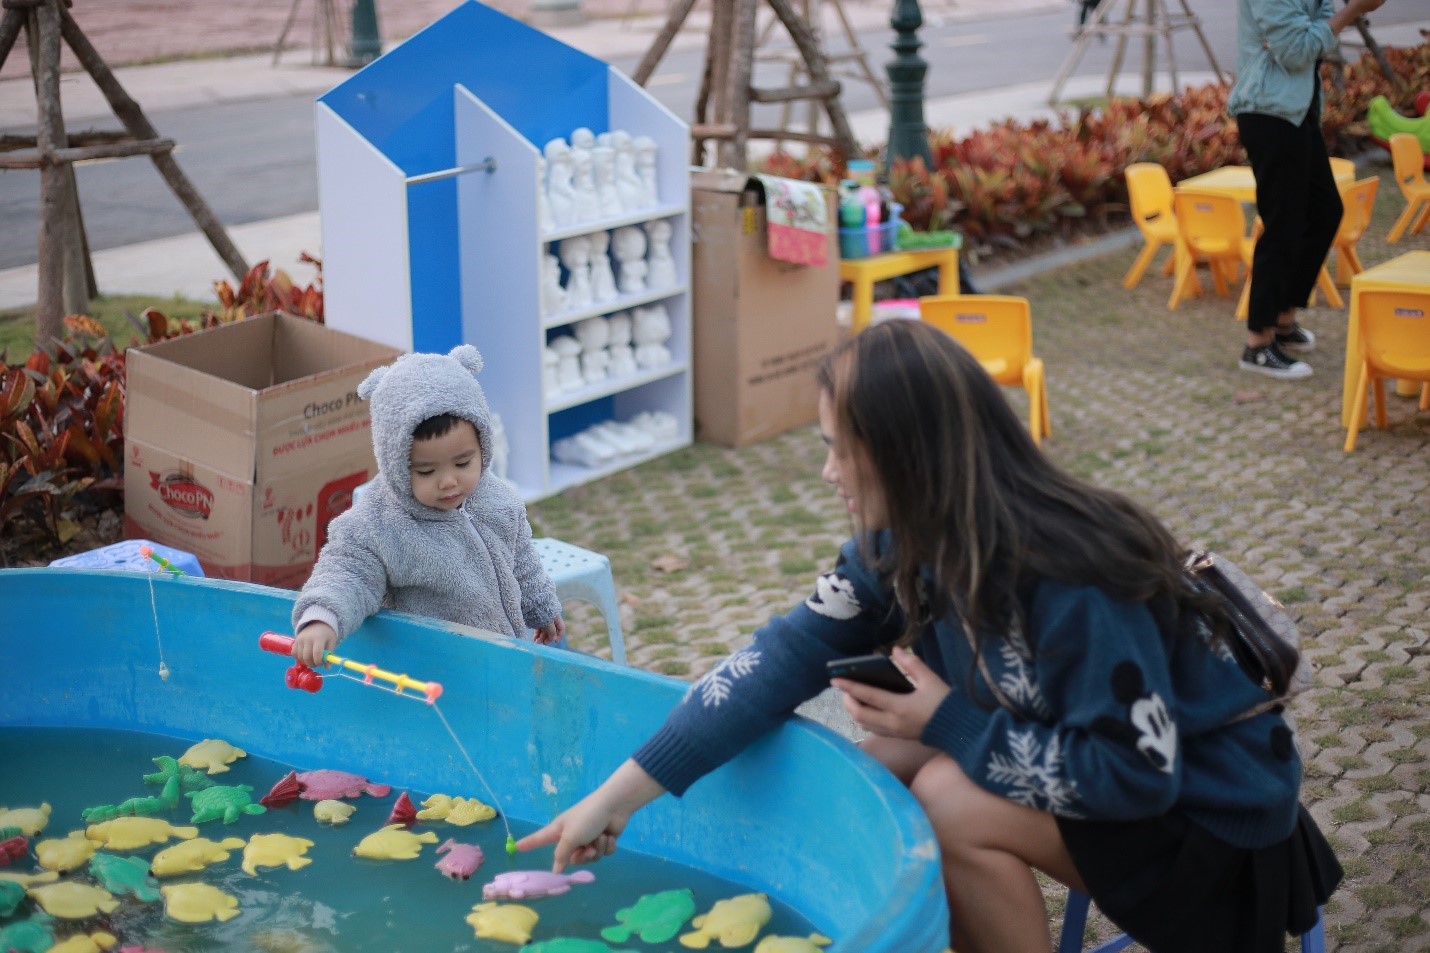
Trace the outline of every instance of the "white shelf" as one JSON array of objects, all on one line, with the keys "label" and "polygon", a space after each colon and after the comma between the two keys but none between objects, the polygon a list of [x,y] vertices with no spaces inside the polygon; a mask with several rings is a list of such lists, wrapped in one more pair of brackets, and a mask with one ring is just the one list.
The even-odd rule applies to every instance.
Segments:
[{"label": "white shelf", "polygon": [[593,481],[640,464],[688,445],[690,441],[688,437],[664,441],[643,452],[621,456],[603,466],[591,468],[551,460],[550,469],[549,494],[554,494],[566,488]]},{"label": "white shelf", "polygon": [[590,317],[610,314],[686,293],[689,289],[687,284],[680,284],[633,295],[619,295],[614,298],[599,302],[587,308],[563,312],[543,318],[542,326],[544,330],[569,325]]},{"label": "white shelf", "polygon": [[666,378],[685,373],[689,367],[685,362],[673,363],[662,367],[644,370],[634,374],[612,379],[563,394],[557,397],[546,397],[545,404],[546,413],[554,413],[604,397],[619,393]]},{"label": "white shelf", "polygon": [[541,240],[545,242],[554,241],[569,237],[589,234],[633,224],[639,224],[685,214],[687,208],[683,205],[662,204],[646,209],[638,210],[621,216],[596,220],[566,226],[541,234]]}]

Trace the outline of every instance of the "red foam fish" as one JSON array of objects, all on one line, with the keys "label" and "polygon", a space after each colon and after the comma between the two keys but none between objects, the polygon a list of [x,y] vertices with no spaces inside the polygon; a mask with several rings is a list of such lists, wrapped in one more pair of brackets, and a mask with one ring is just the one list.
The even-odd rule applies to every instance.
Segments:
[{"label": "red foam fish", "polygon": [[417,814],[416,809],[405,790],[397,798],[385,825],[399,824],[407,828],[411,828],[417,824]]},{"label": "red foam fish", "polygon": [[269,808],[283,807],[299,797],[304,789],[296,771],[291,771],[272,787],[269,793],[260,799],[259,804]]},{"label": "red foam fish", "polygon": [[0,841],[0,866],[5,866],[24,857],[28,851],[28,839],[22,835],[18,835]]}]

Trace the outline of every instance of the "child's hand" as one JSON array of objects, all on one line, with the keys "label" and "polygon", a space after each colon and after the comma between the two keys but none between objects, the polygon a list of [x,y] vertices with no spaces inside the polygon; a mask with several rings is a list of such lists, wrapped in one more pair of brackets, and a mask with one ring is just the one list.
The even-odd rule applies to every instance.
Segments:
[{"label": "child's hand", "polygon": [[302,627],[301,631],[296,634],[292,647],[291,656],[296,661],[313,668],[324,664],[324,656],[337,646],[337,634],[332,627],[322,621],[311,621]]},{"label": "child's hand", "polygon": [[560,641],[564,635],[566,627],[563,618],[559,616],[549,624],[534,631],[533,640],[539,644],[550,645]]}]

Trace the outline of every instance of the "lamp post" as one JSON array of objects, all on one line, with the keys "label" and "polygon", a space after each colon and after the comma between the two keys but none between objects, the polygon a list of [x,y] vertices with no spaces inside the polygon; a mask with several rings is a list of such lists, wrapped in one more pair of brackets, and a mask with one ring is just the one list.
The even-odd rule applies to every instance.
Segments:
[{"label": "lamp post", "polygon": [[891,46],[896,55],[885,68],[890,82],[890,128],[885,158],[886,170],[897,160],[921,156],[927,166],[932,164],[924,115],[924,82],[928,63],[916,54],[922,44],[917,35],[923,21],[917,0],[895,0],[890,23],[897,36]]},{"label": "lamp post", "polygon": [[350,66],[360,67],[371,63],[381,55],[381,43],[376,6],[376,0],[354,0],[351,17]]}]

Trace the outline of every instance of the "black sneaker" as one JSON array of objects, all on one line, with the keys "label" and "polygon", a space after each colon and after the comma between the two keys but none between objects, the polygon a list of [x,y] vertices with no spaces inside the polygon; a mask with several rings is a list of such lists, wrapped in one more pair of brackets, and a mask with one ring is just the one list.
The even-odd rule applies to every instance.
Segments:
[{"label": "black sneaker", "polygon": [[1315,345],[1315,335],[1295,321],[1288,330],[1278,327],[1275,333],[1275,342],[1282,350],[1299,353],[1306,353],[1312,351]]},{"label": "black sneaker", "polygon": [[1240,362],[1240,369],[1280,379],[1300,379],[1310,377],[1313,372],[1309,364],[1289,356],[1275,342],[1259,347],[1245,347]]}]

